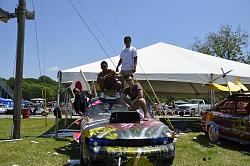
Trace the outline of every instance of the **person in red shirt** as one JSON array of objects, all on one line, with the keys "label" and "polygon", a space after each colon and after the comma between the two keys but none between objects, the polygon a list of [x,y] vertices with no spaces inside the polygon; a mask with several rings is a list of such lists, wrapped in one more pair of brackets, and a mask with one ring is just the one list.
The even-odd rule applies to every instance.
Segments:
[{"label": "person in red shirt", "polygon": [[101,63],[101,67],[102,71],[98,74],[97,81],[97,82],[99,85],[101,92],[100,98],[104,98],[104,90],[116,90],[116,92],[115,96],[118,98],[120,98],[120,91],[122,86],[121,81],[118,80],[119,75],[113,70],[112,69],[108,69],[108,63],[106,61],[102,61]]},{"label": "person in red shirt", "polygon": [[140,108],[142,108],[144,112],[144,118],[147,118],[147,110],[146,101],[144,98],[143,90],[140,84],[139,83],[135,83],[133,78],[133,74],[128,74],[130,75],[125,76],[126,83],[128,84],[128,87],[124,89],[121,98],[122,102],[127,106],[129,110],[135,111]]}]

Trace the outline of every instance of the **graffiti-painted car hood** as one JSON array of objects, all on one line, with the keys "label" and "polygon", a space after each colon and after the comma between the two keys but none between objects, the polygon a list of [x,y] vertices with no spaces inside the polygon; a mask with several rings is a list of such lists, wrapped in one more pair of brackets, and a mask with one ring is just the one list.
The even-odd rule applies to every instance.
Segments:
[{"label": "graffiti-painted car hood", "polygon": [[85,137],[92,138],[100,138],[113,140],[116,139],[148,139],[161,138],[172,137],[171,131],[170,130],[166,125],[161,122],[157,121],[153,119],[147,119],[147,121],[142,120],[138,123],[118,123],[110,124],[108,120],[104,120],[91,122],[88,123],[83,126],[83,133]]}]

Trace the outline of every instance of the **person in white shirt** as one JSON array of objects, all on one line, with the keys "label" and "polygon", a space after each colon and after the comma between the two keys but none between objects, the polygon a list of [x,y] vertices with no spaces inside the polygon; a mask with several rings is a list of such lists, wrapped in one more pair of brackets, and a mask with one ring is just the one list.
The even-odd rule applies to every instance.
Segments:
[{"label": "person in white shirt", "polygon": [[131,45],[131,38],[130,36],[126,36],[125,38],[124,36],[124,42],[125,46],[122,50],[120,55],[120,59],[116,68],[116,72],[119,72],[119,66],[122,65],[121,68],[120,75],[121,73],[122,90],[124,87],[125,77],[126,75],[135,73],[137,64],[137,53],[136,48]]}]

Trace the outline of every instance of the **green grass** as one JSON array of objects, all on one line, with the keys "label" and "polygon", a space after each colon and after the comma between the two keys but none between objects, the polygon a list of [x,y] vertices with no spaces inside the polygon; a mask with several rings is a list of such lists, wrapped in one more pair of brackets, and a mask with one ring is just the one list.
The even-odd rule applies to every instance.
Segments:
[{"label": "green grass", "polygon": [[[48,125],[49,126],[45,127],[44,119],[21,119],[21,136],[24,140],[12,142],[0,142],[0,165],[7,166],[11,166],[14,164],[18,164],[19,166],[32,165],[36,166],[43,165],[50,166],[61,165],[65,165],[69,159],[79,158],[78,148],[78,144],[74,142],[72,138],[61,139],[47,138],[40,137],[44,132],[49,131],[54,131],[54,119],[48,119]],[[10,132],[12,120],[10,119],[0,119],[0,140],[7,139],[10,137]],[[35,141],[40,143],[33,143],[30,141]],[[56,152],[59,154],[52,154]],[[58,127],[61,128],[62,124]]]},{"label": "green grass", "polygon": [[[58,139],[41,137],[42,134],[49,131],[54,131],[54,119],[48,119],[48,126],[45,127],[44,119],[21,119],[21,136],[24,140],[12,142],[0,142],[0,165],[7,166],[11,166],[16,163],[20,166],[32,165],[37,166],[44,165],[48,166],[65,165],[69,159],[74,159],[79,158],[79,148],[78,144],[74,142],[72,138]],[[210,143],[206,136],[200,132],[190,132],[180,136],[176,144],[176,154],[173,166],[190,165],[209,165],[213,166],[234,165],[239,165],[244,166],[250,163],[249,147],[227,141],[223,141],[220,145]],[[12,123],[12,119],[0,119],[0,140],[9,139],[10,135],[10,131]],[[64,121],[61,121],[59,128],[62,128]],[[67,126],[73,121],[68,121]],[[30,141],[35,141],[40,143],[33,143]],[[52,154],[56,152],[59,154]],[[73,128],[78,126],[72,126]],[[195,137],[198,139],[193,139]]]}]

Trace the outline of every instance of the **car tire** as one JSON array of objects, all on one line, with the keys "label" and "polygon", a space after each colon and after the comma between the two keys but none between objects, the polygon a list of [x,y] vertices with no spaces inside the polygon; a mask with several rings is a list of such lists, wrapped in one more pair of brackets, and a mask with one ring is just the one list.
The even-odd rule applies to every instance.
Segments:
[{"label": "car tire", "polygon": [[208,129],[208,136],[210,141],[214,143],[216,143],[219,139],[219,130],[216,124],[215,123],[211,125],[210,125]]},{"label": "car tire", "polygon": [[184,112],[179,112],[180,117],[181,116],[184,116]]}]

